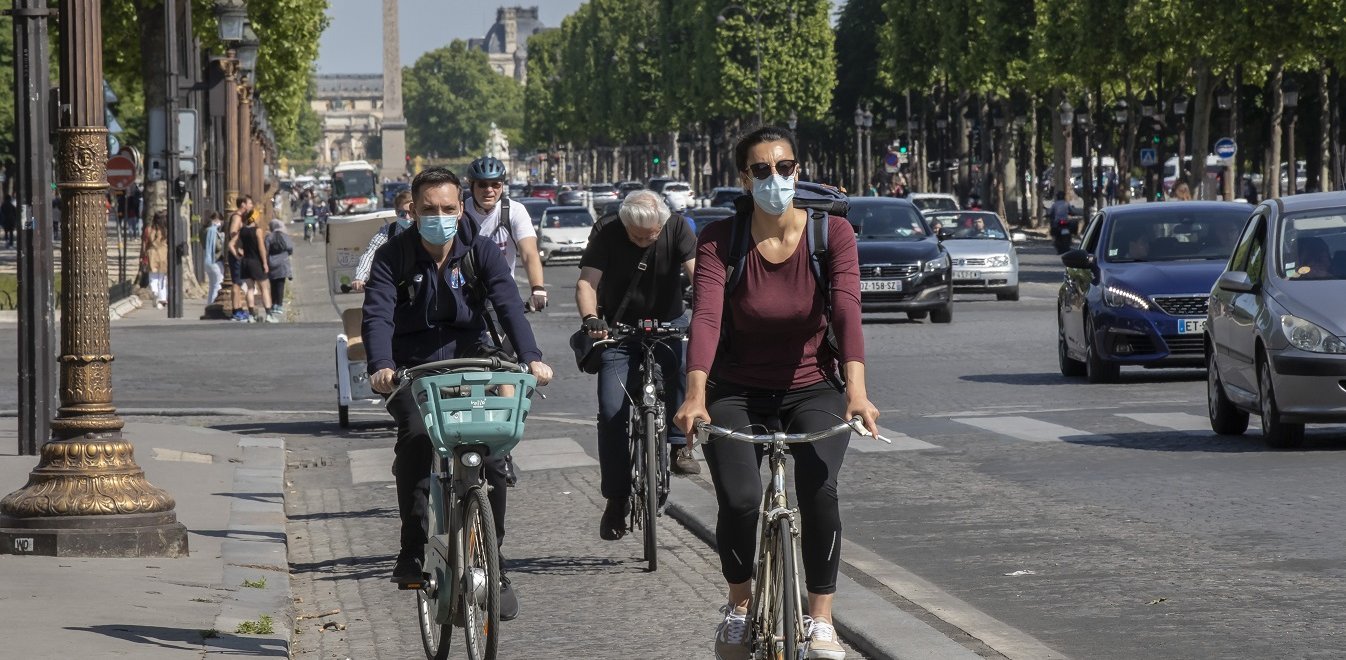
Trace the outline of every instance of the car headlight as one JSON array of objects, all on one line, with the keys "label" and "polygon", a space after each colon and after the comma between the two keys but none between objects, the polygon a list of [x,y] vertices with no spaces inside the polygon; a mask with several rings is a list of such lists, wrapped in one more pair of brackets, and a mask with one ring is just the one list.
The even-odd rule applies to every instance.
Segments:
[{"label": "car headlight", "polygon": [[949,269],[950,263],[950,259],[946,253],[933,260],[928,261],[924,263],[923,268],[924,272],[936,272]]},{"label": "car headlight", "polygon": [[1301,350],[1318,353],[1346,354],[1346,342],[1316,324],[1292,315],[1286,314],[1280,317],[1282,331],[1291,345]]},{"label": "car headlight", "polygon": [[553,244],[555,243],[551,237],[547,235],[542,235],[539,240],[541,244]]},{"label": "car headlight", "polygon": [[987,267],[996,268],[1007,267],[1010,263],[1010,258],[1006,255],[998,255],[987,258]]},{"label": "car headlight", "polygon": [[1112,307],[1120,307],[1127,306],[1142,310],[1150,310],[1150,303],[1143,297],[1126,289],[1114,286],[1108,286],[1104,288],[1103,296],[1105,304]]}]

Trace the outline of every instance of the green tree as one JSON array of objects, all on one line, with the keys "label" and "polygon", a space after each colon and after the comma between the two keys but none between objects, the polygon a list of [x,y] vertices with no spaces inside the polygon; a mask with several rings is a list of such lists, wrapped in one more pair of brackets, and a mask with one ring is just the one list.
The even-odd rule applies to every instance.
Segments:
[{"label": "green tree", "polygon": [[479,152],[486,142],[492,121],[513,139],[517,139],[523,126],[523,88],[511,78],[501,75],[490,67],[486,53],[469,47],[462,40],[456,40],[449,45],[424,54],[403,73],[403,88],[412,152],[437,153],[442,157],[463,156]]},{"label": "green tree", "polygon": [[15,160],[15,144],[14,140],[15,124],[14,68],[15,46],[13,38],[12,19],[0,20],[0,168],[6,163]]},{"label": "green tree", "polygon": [[545,148],[568,130],[568,123],[573,113],[563,105],[557,94],[559,78],[559,56],[562,34],[560,30],[550,30],[532,36],[528,42],[527,77],[524,114],[524,142],[535,148]]}]

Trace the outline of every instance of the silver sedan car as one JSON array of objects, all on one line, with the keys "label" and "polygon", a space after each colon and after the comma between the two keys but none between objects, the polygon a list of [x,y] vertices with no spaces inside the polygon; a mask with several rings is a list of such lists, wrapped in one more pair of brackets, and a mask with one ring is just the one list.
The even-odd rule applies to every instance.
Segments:
[{"label": "silver sedan car", "polygon": [[954,293],[994,293],[999,300],[1017,301],[1019,297],[1019,261],[1013,241],[1026,239],[1022,233],[1010,234],[996,213],[985,211],[925,211],[925,218],[942,242],[951,259]]},{"label": "silver sedan car", "polygon": [[1247,430],[1250,413],[1259,414],[1265,441],[1274,448],[1293,448],[1303,443],[1305,423],[1346,423],[1346,192],[1299,195],[1267,201],[1257,207],[1236,243],[1232,257],[1210,294],[1206,332],[1209,416],[1214,432],[1234,436]]}]

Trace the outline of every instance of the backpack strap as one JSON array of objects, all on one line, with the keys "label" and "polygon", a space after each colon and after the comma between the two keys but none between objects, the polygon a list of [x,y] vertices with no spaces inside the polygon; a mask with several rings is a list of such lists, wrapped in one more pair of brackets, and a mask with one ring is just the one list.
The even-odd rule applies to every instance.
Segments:
[{"label": "backpack strap", "polygon": [[463,287],[468,296],[470,301],[480,306],[489,336],[494,343],[496,347],[504,348],[503,338],[497,326],[493,307],[490,303],[484,280],[477,276],[478,265],[474,246],[469,246],[468,251],[459,263],[459,271],[464,283]]},{"label": "backpack strap", "polygon": [[828,214],[819,210],[812,210],[810,214],[806,227],[807,245],[810,255],[810,267],[819,288],[823,295],[827,313],[830,323],[831,313],[829,260],[828,248],[830,231]]}]

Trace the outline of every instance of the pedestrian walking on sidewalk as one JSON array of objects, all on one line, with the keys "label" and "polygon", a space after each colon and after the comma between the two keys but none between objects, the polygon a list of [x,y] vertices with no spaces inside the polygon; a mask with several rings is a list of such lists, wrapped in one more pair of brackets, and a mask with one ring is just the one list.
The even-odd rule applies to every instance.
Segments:
[{"label": "pedestrian walking on sidewalk", "polygon": [[[268,252],[265,243],[265,232],[258,227],[258,221],[261,215],[260,209],[252,208],[245,217],[245,227],[239,232],[238,242],[242,251],[242,272],[245,279],[244,286],[244,293],[247,299],[247,306],[256,322],[269,322],[267,314],[271,304]],[[259,292],[263,303],[261,308],[256,307],[256,299]]]},{"label": "pedestrian walking on sidewalk", "polygon": [[0,229],[3,229],[3,237],[6,243],[6,248],[13,248],[15,231],[18,221],[19,212],[16,199],[14,195],[10,194],[5,196],[3,205],[0,205]]},{"label": "pedestrian walking on sidewalk", "polygon": [[208,279],[208,293],[205,304],[210,305],[216,300],[222,285],[223,262],[225,258],[226,241],[222,232],[222,218],[219,212],[211,211],[208,216],[209,222],[203,230],[202,242],[205,261],[205,269]]},{"label": "pedestrian walking on sidewalk", "polygon": [[284,295],[287,280],[292,279],[292,270],[290,258],[294,250],[294,242],[285,230],[285,222],[273,218],[270,222],[270,232],[266,242],[270,267],[269,271],[271,304],[268,315],[271,322],[280,322],[284,310]]},{"label": "pedestrian walking on sidewalk", "polygon": [[155,213],[142,240],[141,254],[145,257],[148,270],[148,285],[155,299],[156,309],[166,308],[167,296],[168,241],[166,223],[167,211],[160,210]]}]

